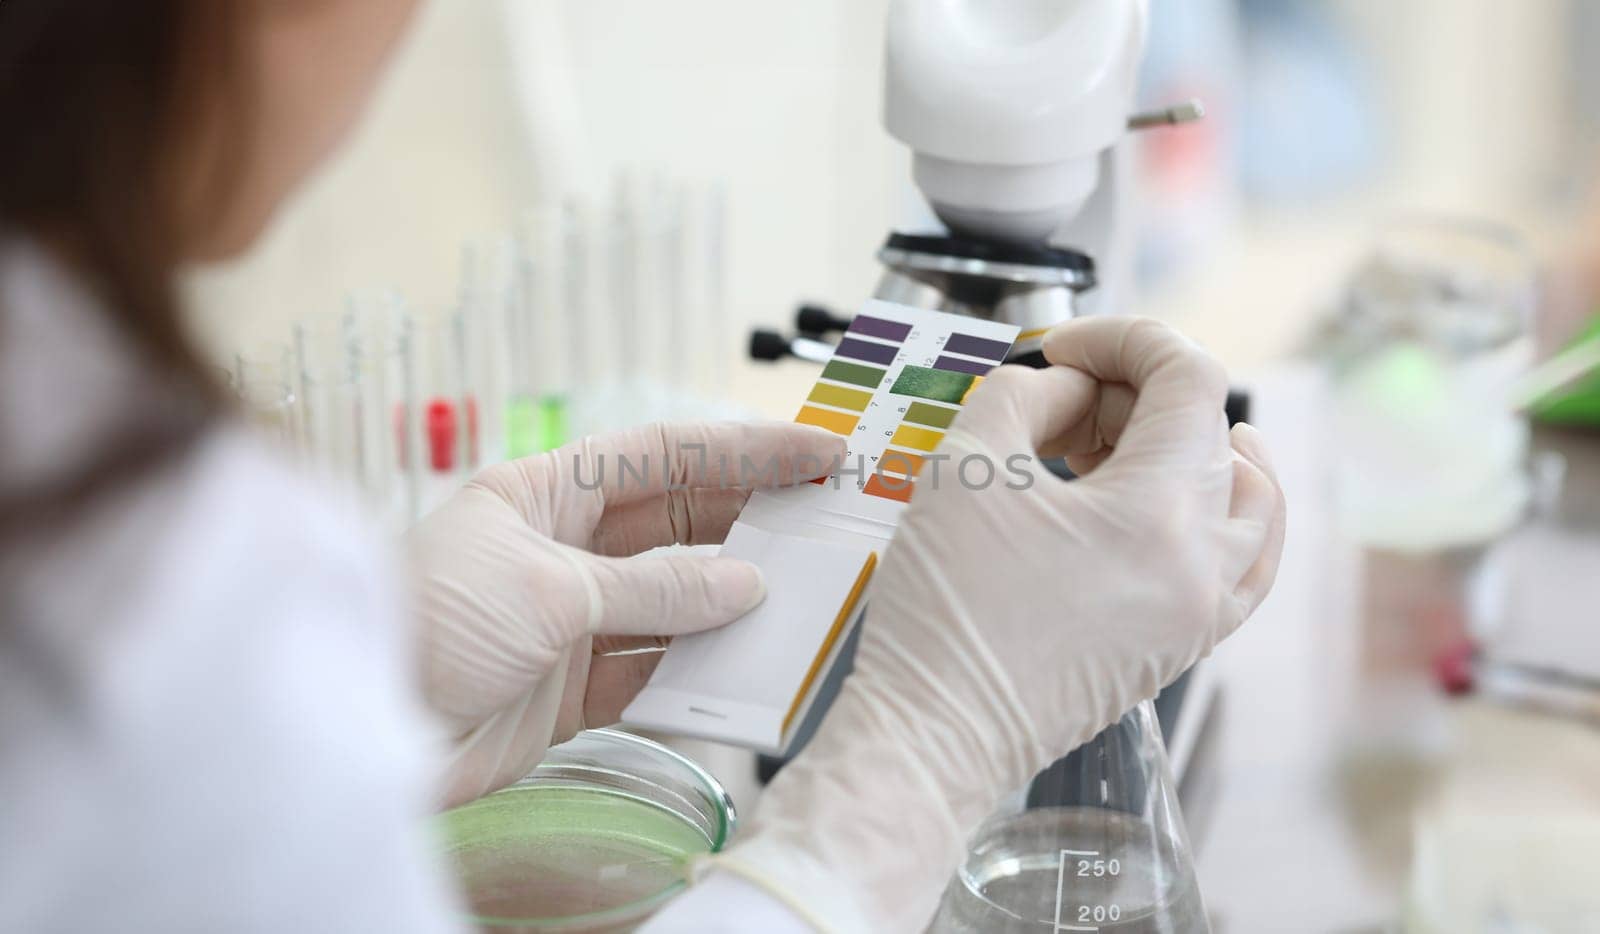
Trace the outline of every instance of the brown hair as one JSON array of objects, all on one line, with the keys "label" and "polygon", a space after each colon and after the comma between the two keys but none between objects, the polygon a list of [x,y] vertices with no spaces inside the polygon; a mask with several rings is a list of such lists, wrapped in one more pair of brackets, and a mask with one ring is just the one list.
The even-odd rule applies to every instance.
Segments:
[{"label": "brown hair", "polygon": [[[64,259],[98,296],[125,341],[166,383],[152,397],[151,416],[107,444],[97,462],[65,474],[52,490],[28,495],[29,504],[80,499],[106,476],[128,477],[142,464],[156,463],[201,435],[222,407],[222,399],[185,336],[176,296],[175,271],[190,238],[219,221],[244,141],[237,125],[249,103],[242,79],[244,0],[0,0],[0,123],[8,141],[0,147],[0,232],[29,236]],[[17,503],[0,503],[0,528],[18,518]]]}]

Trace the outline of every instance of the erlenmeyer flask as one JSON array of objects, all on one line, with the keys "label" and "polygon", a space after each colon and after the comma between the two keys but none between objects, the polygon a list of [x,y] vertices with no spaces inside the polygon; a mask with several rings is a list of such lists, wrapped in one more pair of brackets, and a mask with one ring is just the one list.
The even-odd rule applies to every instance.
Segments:
[{"label": "erlenmeyer flask", "polygon": [[930,931],[942,934],[1094,931],[1118,934],[1208,934],[1209,928],[1153,705],[1143,702],[1084,746],[1047,768],[1005,802],[973,835],[965,861],[946,890]]}]

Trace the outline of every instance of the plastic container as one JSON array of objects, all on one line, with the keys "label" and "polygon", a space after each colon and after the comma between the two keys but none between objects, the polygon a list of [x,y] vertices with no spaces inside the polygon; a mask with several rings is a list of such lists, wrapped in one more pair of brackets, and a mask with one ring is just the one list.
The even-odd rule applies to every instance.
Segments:
[{"label": "plastic container", "polygon": [[535,771],[518,783],[442,815],[438,820],[447,856],[478,928],[486,932],[630,932],[685,888],[685,865],[691,857],[720,851],[728,844],[737,821],[732,801],[716,779],[692,761],[652,741],[619,730],[587,731],[550,751]]}]

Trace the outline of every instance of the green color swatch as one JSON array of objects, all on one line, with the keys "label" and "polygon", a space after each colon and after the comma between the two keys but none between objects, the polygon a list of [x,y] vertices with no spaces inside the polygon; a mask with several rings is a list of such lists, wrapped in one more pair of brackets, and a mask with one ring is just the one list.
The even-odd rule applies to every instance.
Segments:
[{"label": "green color swatch", "polygon": [[941,429],[949,428],[958,411],[922,402],[917,402],[910,405],[904,416],[904,421]]},{"label": "green color swatch", "polygon": [[970,374],[906,365],[889,391],[895,394],[916,397],[959,405],[976,378]]},{"label": "green color swatch", "polygon": [[820,375],[824,378],[849,383],[871,389],[877,389],[887,371],[878,368],[836,359],[828,363]]}]

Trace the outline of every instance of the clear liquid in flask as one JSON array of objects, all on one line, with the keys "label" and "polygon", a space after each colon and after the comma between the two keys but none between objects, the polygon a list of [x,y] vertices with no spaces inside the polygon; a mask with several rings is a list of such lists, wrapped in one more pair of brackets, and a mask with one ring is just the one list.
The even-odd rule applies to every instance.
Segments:
[{"label": "clear liquid in flask", "polygon": [[1110,934],[1193,934],[1210,931],[1190,862],[1150,845],[1151,826],[1137,816],[1090,807],[1034,808],[991,821],[974,841],[965,863],[946,891],[931,931],[941,934],[1023,934],[1027,932],[1106,932]]}]

